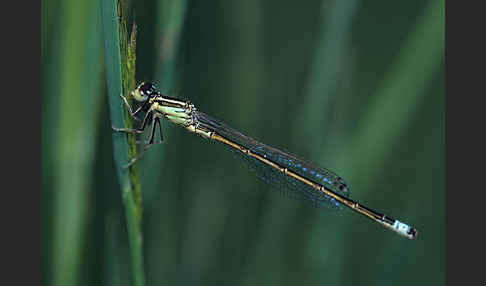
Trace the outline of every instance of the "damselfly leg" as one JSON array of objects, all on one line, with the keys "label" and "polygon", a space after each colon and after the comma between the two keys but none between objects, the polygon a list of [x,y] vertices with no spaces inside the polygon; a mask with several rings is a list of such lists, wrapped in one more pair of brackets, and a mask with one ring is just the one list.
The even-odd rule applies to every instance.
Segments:
[{"label": "damselfly leg", "polygon": [[[152,145],[157,144],[161,144],[163,140],[162,130],[160,121],[158,117],[153,114],[153,111],[148,111],[145,116],[143,120],[142,125],[138,128],[133,129],[127,128],[119,128],[112,126],[112,130],[119,132],[128,133],[143,134],[149,118],[151,118],[151,130],[149,138],[147,141],[136,141],[136,144],[145,144],[140,152],[125,165],[123,165],[123,168],[127,168],[131,166],[142,157],[145,153]],[[160,141],[154,142],[155,135],[156,125],[159,125],[159,135]],[[140,107],[135,113],[142,109]]]},{"label": "damselfly leg", "polygon": [[121,99],[122,98],[125,105],[128,109],[131,117],[137,121],[140,121],[140,119],[135,116],[136,114],[140,112],[145,105],[146,104],[141,105],[135,112],[133,112],[131,106],[130,106],[126,97],[120,94]]}]

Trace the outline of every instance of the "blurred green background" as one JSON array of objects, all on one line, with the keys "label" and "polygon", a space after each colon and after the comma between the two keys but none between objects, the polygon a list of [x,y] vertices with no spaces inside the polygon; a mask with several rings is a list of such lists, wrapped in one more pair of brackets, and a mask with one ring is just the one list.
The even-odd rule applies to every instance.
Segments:
[{"label": "blurred green background", "polygon": [[[286,198],[257,178],[224,147],[208,142],[178,127],[164,123],[164,143],[152,148],[139,164],[142,179],[144,264],[146,285],[445,285],[445,129],[444,48],[445,10],[443,1],[256,1],[130,1],[129,12],[138,25],[136,81],[155,81],[168,95],[190,99],[201,110],[222,120],[260,141],[291,152],[340,174],[350,185],[352,199],[414,226],[420,231],[416,241],[409,241],[348,210],[315,209],[304,203]],[[106,84],[99,0],[75,1],[48,0],[42,2],[41,44],[42,70],[42,285],[132,285],[132,281],[125,215],[114,167]]]}]

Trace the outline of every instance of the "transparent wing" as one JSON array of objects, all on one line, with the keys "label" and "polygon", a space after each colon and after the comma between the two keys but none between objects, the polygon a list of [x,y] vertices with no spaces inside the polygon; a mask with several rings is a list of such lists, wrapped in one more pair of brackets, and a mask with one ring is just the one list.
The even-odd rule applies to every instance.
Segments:
[{"label": "transparent wing", "polygon": [[[336,174],[326,169],[300,159],[295,156],[259,142],[250,137],[243,134],[224,123],[204,113],[196,111],[196,117],[201,125],[236,143],[269,160],[278,165],[286,168],[309,180],[345,197],[349,197],[350,191],[343,179]],[[257,176],[266,182],[275,187],[282,193],[289,197],[308,202],[315,207],[328,207],[340,209],[344,207],[334,199],[319,191],[309,186],[254,158],[246,154],[232,148],[235,154],[244,161]]]}]

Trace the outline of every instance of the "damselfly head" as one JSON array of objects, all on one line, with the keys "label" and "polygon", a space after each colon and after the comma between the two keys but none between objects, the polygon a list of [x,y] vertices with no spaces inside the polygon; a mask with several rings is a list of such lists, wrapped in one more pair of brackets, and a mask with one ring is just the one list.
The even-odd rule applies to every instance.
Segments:
[{"label": "damselfly head", "polygon": [[152,96],[156,93],[156,85],[150,82],[142,82],[136,89],[131,92],[132,97],[136,100],[140,102],[144,102],[146,101]]}]

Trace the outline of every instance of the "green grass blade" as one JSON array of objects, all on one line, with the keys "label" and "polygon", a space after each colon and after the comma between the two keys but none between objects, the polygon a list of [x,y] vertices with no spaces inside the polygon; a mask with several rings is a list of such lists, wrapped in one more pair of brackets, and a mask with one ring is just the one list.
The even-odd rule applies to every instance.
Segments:
[{"label": "green grass blade", "polygon": [[[357,1],[321,1],[320,5],[318,32],[315,37],[310,67],[310,73],[305,88],[305,94],[302,98],[302,103],[290,122],[291,126],[290,130],[292,138],[299,143],[294,145],[304,146],[302,138],[312,138],[309,148],[309,158],[322,158],[327,146],[328,136],[327,131],[329,124],[324,118],[334,109],[331,103],[335,100],[336,91],[340,89],[340,83],[343,72],[342,61],[346,56],[349,38],[349,30],[351,30],[353,17],[357,8]],[[253,275],[247,275],[241,285],[251,285],[263,281],[267,284],[280,284],[290,280],[293,274],[287,271],[286,261],[293,255],[293,250],[286,246],[293,242],[283,240],[279,241],[280,245],[275,241],[275,237],[292,237],[293,227],[286,222],[295,222],[299,214],[299,204],[294,204],[294,209],[290,211],[281,207],[273,207],[267,211],[267,215],[262,222],[262,230],[258,245],[246,272]],[[335,259],[335,256],[323,256],[320,261],[316,260],[312,266],[324,265],[324,259]],[[327,266],[329,271],[334,271],[333,265]],[[326,236],[320,235],[321,242],[326,240]],[[323,219],[331,219],[330,215]],[[296,229],[303,226],[295,225]],[[282,253],[282,248],[288,251]],[[272,262],[274,258],[278,263]],[[315,132],[318,127],[319,132]],[[303,235],[302,239],[307,239]]]},{"label": "green grass blade", "polygon": [[[147,213],[156,219],[147,221],[147,228],[151,229],[151,235],[146,237],[146,246],[152,250],[146,257],[147,265],[147,279],[163,283],[172,284],[176,279],[177,264],[173,262],[178,259],[177,243],[181,240],[177,232],[177,228],[180,223],[178,217],[173,215],[177,209],[177,182],[166,178],[177,178],[178,169],[168,164],[170,157],[164,144],[174,144],[178,132],[173,128],[163,128],[164,138],[168,138],[163,144],[151,149],[149,155],[144,158],[143,163],[142,174]],[[181,42],[186,13],[187,1],[175,0],[160,0],[155,2],[156,8],[154,40],[157,48],[153,63],[155,74],[153,79],[163,91],[171,94],[181,78]]]},{"label": "green grass blade", "polygon": [[364,112],[365,116],[359,123],[360,128],[352,142],[358,142],[360,148],[349,148],[360,154],[350,154],[345,151],[336,153],[359,159],[353,162],[354,170],[367,169],[367,176],[363,176],[359,184],[361,188],[366,189],[378,176],[394,145],[405,131],[409,124],[410,120],[415,114],[425,98],[427,86],[434,78],[443,63],[445,47],[444,16],[445,16],[444,5],[443,1],[432,1],[425,9],[413,27],[396,61],[378,87],[368,110]]},{"label": "green grass blade", "polygon": [[[324,148],[321,146],[328,146],[330,139],[328,135],[332,124],[329,119],[335,110],[335,102],[342,86],[344,70],[343,63],[349,55],[349,43],[353,21],[358,5],[357,1],[354,0],[350,1],[332,1],[330,2],[322,1],[321,6],[321,13],[319,31],[314,48],[310,75],[306,88],[306,93],[299,114],[301,114],[294,123],[293,128],[295,132],[294,138],[308,138],[311,133],[314,147],[310,152],[310,157],[315,158],[323,158],[329,148]],[[315,132],[315,126],[309,122],[321,122],[319,128],[319,132]]]},{"label": "green grass blade", "polygon": [[[99,10],[95,1],[67,2],[58,9],[62,12],[58,22],[59,26],[50,25],[51,32],[44,31],[44,37],[53,36],[56,28],[59,41],[48,42],[44,39],[44,47],[50,46],[57,51],[57,60],[47,61],[47,53],[43,67],[47,73],[44,79],[46,83],[44,93],[45,104],[43,108],[43,120],[48,120],[48,128],[43,128],[43,160],[50,161],[43,164],[43,175],[47,175],[52,181],[52,193],[48,194],[53,200],[52,238],[51,242],[52,255],[50,267],[50,276],[46,279],[54,285],[79,285],[82,277],[81,266],[83,259],[84,236],[86,232],[87,198],[91,186],[96,134],[96,128],[99,118],[102,95],[99,88],[102,73],[101,56],[101,36],[99,32]],[[45,164],[51,165],[47,169]]]},{"label": "green grass blade", "polygon": [[[187,1],[162,0],[157,2],[158,9],[157,10],[158,14],[157,19],[158,20],[157,31],[155,35],[158,49],[157,51],[158,55],[156,58],[155,69],[156,70],[155,79],[161,90],[170,92],[179,80],[178,66],[183,65],[178,61],[180,53],[181,43],[180,44],[186,11]],[[161,178],[160,173],[161,160],[165,155],[162,148],[152,148],[151,155],[144,158],[143,172],[144,180],[148,196],[155,196],[161,192],[160,187],[160,182]],[[171,129],[164,130],[167,137],[171,137]]]},{"label": "green grass blade", "polygon": [[[105,0],[101,2],[102,18],[104,37],[106,72],[111,123],[113,126],[120,127],[122,126],[131,127],[131,122],[125,119],[124,114],[127,114],[122,101],[119,95],[126,94],[127,90],[134,87],[134,54],[128,43],[124,26],[120,28],[118,12],[122,13],[122,23],[126,23],[125,16],[122,12],[117,10],[117,2],[113,0]],[[124,133],[112,132],[114,155],[114,159],[125,208],[126,220],[131,252],[132,268],[134,284],[140,286],[145,284],[143,261],[142,242],[141,219],[142,210],[140,185],[137,167],[133,166],[128,169],[122,168],[135,154],[136,147],[133,136],[128,136]],[[120,42],[120,35],[122,39]]]},{"label": "green grass blade", "polygon": [[157,36],[160,36],[159,53],[158,59],[160,60],[156,68],[156,78],[159,79],[161,85],[164,89],[171,90],[178,79],[177,76],[176,66],[181,63],[177,62],[180,51],[181,45],[180,41],[183,28],[187,5],[187,1],[183,0],[164,0],[157,2],[158,6],[159,17],[157,17],[158,23],[158,31]]}]

